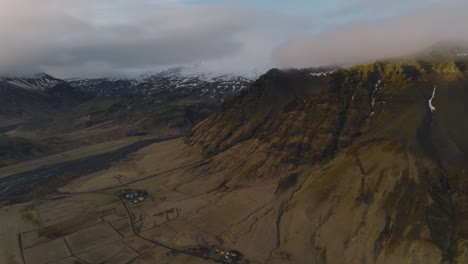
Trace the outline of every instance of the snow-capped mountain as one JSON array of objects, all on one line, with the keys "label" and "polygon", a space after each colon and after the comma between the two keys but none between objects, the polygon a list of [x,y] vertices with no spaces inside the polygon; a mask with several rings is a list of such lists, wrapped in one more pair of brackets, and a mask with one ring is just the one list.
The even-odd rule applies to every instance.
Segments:
[{"label": "snow-capped mountain", "polygon": [[193,72],[186,68],[173,68],[162,72],[145,74],[131,79],[115,79],[110,78],[88,79],[70,79],[66,80],[73,88],[78,88],[84,92],[96,96],[111,96],[130,93],[142,95],[146,97],[154,96],[159,97],[163,95],[176,98],[185,97],[192,97],[219,98],[220,100],[237,93],[243,89],[247,88],[254,79],[251,77],[244,77],[239,75],[229,74],[225,74],[203,73]]},{"label": "snow-capped mountain", "polygon": [[130,94],[138,94],[146,97],[171,94],[171,97],[190,97],[217,98],[221,100],[226,97],[233,95],[248,87],[257,76],[251,75],[247,77],[233,74],[223,74],[196,72],[187,68],[179,67],[170,69],[156,73],[147,73],[134,78],[105,78],[87,79],[75,78],[62,80],[44,73],[38,74],[32,77],[12,77],[0,78],[0,80],[21,88],[32,90],[45,90],[62,83],[67,83],[72,87],[92,96],[112,96]]},{"label": "snow-capped mountain", "polygon": [[53,87],[54,86],[60,83],[64,82],[64,81],[56,78],[44,73],[40,73],[32,77],[14,77],[0,78],[0,80],[19,87],[26,89],[33,89],[42,90]]},{"label": "snow-capped mountain", "polygon": [[159,73],[143,75],[137,78],[139,85],[137,85],[138,92],[148,96],[163,93],[171,93],[177,96],[189,96],[198,97],[219,98],[221,99],[234,94],[248,87],[253,80],[252,78],[231,74],[197,73],[184,68],[174,68]]},{"label": "snow-capped mountain", "polygon": [[22,124],[21,129],[29,130],[33,128],[48,137],[58,134],[87,130],[83,133],[91,133],[94,140],[104,140],[148,133],[158,133],[174,135],[184,135],[190,131],[192,127],[213,113],[220,110],[223,102],[227,99],[233,97],[252,83],[253,78],[245,77],[233,74],[218,74],[193,72],[184,68],[174,68],[161,72],[141,75],[134,78],[121,79],[111,78],[81,79],[71,79],[61,80],[45,74],[38,75],[26,78],[14,77],[0,78],[0,122],[6,123]]}]

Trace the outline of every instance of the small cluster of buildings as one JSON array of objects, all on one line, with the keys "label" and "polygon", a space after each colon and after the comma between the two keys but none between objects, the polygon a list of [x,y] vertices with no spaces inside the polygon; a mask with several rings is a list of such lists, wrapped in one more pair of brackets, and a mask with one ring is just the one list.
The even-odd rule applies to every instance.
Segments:
[{"label": "small cluster of buildings", "polygon": [[226,251],[218,249],[215,249],[215,252],[223,257],[226,262],[231,263],[241,263],[237,261],[240,261],[242,257],[242,254],[238,251],[236,250]]},{"label": "small cluster of buildings", "polygon": [[225,262],[230,263],[245,263],[240,261],[243,256],[239,251],[235,250],[230,251],[226,251],[218,249],[215,249],[215,252],[223,257]]},{"label": "small cluster of buildings", "polygon": [[208,256],[216,258],[218,258],[223,261],[221,262],[228,263],[248,263],[246,259],[245,261],[243,258],[243,254],[236,250],[232,250],[230,251],[218,248],[216,248],[214,244],[208,243],[206,244],[208,245],[190,249],[187,251],[192,254],[204,257],[208,257]]},{"label": "small cluster of buildings", "polygon": [[121,195],[128,200],[136,204],[144,201],[148,194],[146,191],[138,190],[123,190],[122,192],[121,190]]}]

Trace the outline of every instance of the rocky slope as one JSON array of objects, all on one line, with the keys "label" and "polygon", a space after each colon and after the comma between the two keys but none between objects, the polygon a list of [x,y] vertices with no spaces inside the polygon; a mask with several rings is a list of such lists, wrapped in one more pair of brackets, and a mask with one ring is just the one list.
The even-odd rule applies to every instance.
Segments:
[{"label": "rocky slope", "polygon": [[[308,70],[270,71],[253,83],[252,87],[224,105],[223,110],[198,124],[186,140],[194,150],[200,150],[214,161],[201,170],[207,175],[218,175],[224,189],[232,190],[260,182],[266,183],[277,182],[275,202],[264,207],[266,214],[276,216],[274,224],[275,239],[269,250],[254,253],[262,263],[466,263],[468,253],[468,195],[465,191],[468,187],[466,171],[468,162],[468,123],[465,102],[468,97],[468,75],[466,58],[443,58],[423,60],[404,59],[384,61],[323,74]],[[271,242],[262,240],[263,234],[247,233],[251,240],[266,245]],[[261,217],[261,213],[256,212],[254,217]]]}]

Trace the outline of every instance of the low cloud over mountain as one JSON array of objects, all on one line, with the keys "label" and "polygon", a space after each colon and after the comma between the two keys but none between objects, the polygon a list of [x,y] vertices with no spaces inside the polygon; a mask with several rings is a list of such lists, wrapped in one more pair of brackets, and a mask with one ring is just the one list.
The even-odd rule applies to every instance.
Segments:
[{"label": "low cloud over mountain", "polygon": [[0,75],[25,75],[38,72],[47,72],[60,77],[90,77],[134,74],[144,71],[152,71],[179,65],[196,65],[206,71],[243,72],[272,67],[297,67],[333,64],[351,64],[383,57],[399,55],[412,52],[442,40],[467,39],[465,27],[468,19],[464,14],[468,8],[468,4],[454,0],[445,1],[419,0],[396,8],[387,1],[373,1],[363,0],[351,1],[339,8],[332,8],[320,2],[312,3],[295,0],[297,10],[283,10],[281,4],[257,2],[170,0],[142,0],[96,1],[46,0],[42,1],[24,0],[4,0],[0,12],[0,32],[2,39],[0,46]]},{"label": "low cloud over mountain", "polygon": [[361,21],[338,27],[314,36],[301,36],[290,40],[275,52],[275,56],[281,65],[287,67],[305,67],[313,65],[340,64],[348,65],[367,62],[379,59],[411,54],[420,51],[437,43],[447,41],[464,42],[468,41],[468,34],[466,27],[468,20],[466,13],[468,9],[468,3],[445,1],[428,7],[422,6],[421,10],[407,13],[401,16],[395,16],[379,21]]}]

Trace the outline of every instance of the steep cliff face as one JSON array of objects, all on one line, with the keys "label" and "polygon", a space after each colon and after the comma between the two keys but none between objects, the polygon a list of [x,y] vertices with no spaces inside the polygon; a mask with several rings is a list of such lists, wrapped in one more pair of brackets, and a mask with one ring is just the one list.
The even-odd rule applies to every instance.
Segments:
[{"label": "steep cliff face", "polygon": [[[426,97],[430,97],[437,75],[428,73],[439,65],[430,65],[431,69],[423,69],[423,66],[401,65],[389,63],[377,63],[344,70],[338,70],[332,73],[318,73],[308,70],[291,70],[287,71],[271,70],[254,83],[251,89],[244,92],[239,97],[225,105],[223,111],[214,115],[195,128],[189,141],[194,144],[200,144],[209,154],[222,151],[242,141],[255,138],[267,143],[273,148],[287,151],[293,159],[308,160],[322,161],[331,158],[339,149],[350,145],[356,138],[369,132],[374,128],[388,128],[389,132],[402,133],[415,131],[417,124],[407,120],[399,120],[406,115],[423,113],[412,113],[414,107],[426,104]],[[389,124],[399,122],[409,127],[402,127],[401,131],[391,131]],[[408,135],[402,135],[406,140]]]},{"label": "steep cliff face", "polygon": [[314,70],[271,70],[235,99],[225,104],[223,109],[195,127],[187,141],[194,149],[200,149],[214,160],[208,170],[223,177],[233,186],[262,181],[277,183],[276,194],[279,201],[274,207],[276,214],[276,240],[267,260],[268,263],[348,263],[398,263],[410,261],[417,263],[462,263],[467,260],[468,230],[468,176],[466,172],[468,161],[468,123],[465,102],[468,97],[468,76],[464,61],[387,61],[324,73],[319,73]]}]

